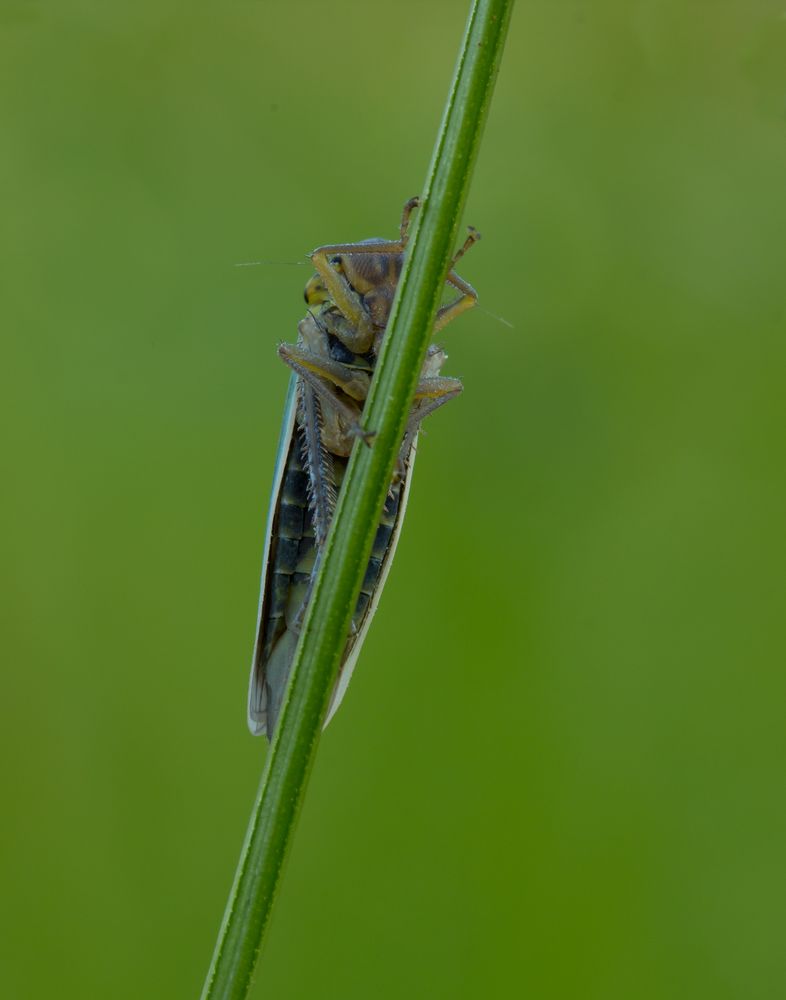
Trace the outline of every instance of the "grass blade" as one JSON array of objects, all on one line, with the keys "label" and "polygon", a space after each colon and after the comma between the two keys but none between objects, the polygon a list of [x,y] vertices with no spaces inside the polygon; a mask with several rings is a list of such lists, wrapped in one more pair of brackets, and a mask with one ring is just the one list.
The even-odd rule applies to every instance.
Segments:
[{"label": "grass blade", "polygon": [[513,0],[476,0],[471,10],[407,257],[364,416],[365,428],[376,433],[372,448],[356,446],[347,472],[310,601],[276,733],[266,761],[263,777],[203,993],[203,1000],[234,1000],[246,997],[315,754],[330,695],[340,663],[348,630],[428,343],[447,268],[454,245],[509,22]]}]

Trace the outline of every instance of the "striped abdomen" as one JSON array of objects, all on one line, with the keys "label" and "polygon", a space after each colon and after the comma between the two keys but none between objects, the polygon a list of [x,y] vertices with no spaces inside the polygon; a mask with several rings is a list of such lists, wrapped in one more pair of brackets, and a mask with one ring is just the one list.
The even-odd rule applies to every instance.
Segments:
[{"label": "striped abdomen", "polygon": [[[317,553],[313,518],[309,503],[309,478],[304,466],[300,439],[302,432],[296,422],[294,428],[278,495],[276,515],[273,522],[270,550],[255,660],[258,683],[264,672],[264,687],[267,703],[263,728],[270,736],[274,731],[293,658],[312,578]],[[385,503],[353,617],[344,657],[345,661],[368,614],[387,559],[399,514],[402,486],[398,482],[391,489]],[[332,455],[334,482],[338,492],[347,466],[347,459]]]}]

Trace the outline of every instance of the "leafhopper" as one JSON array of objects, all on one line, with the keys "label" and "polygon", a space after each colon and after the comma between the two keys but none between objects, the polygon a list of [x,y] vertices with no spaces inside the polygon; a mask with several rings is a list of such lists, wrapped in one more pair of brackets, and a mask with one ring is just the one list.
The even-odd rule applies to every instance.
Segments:
[{"label": "leafhopper", "polygon": [[[261,592],[249,690],[248,721],[252,733],[273,737],[314,575],[334,511],[350,452],[356,439],[363,436],[360,419],[388,321],[407,246],[410,222],[419,200],[413,197],[405,204],[398,240],[369,239],[361,242],[320,246],[309,256],[316,270],[304,289],[308,312],[299,324],[297,344],[280,344],[278,355],[292,371],[279,446],[264,551]],[[408,499],[419,428],[424,418],[463,391],[461,381],[439,374],[447,355],[433,344],[427,353],[355,611],[326,721],[334,714],[346,690],[390,568]],[[453,293],[435,314],[434,333],[477,302],[476,291],[454,271],[456,263],[480,236],[473,228],[453,258],[445,282]]]}]

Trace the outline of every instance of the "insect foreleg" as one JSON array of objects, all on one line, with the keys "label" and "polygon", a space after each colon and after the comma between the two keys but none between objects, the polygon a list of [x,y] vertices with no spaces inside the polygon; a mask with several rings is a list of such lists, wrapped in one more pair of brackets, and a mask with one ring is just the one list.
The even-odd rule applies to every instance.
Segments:
[{"label": "insect foreleg", "polygon": [[435,320],[434,329],[435,333],[442,329],[460,314],[476,305],[478,297],[473,287],[453,272],[450,272],[446,281],[462,293],[459,297],[439,308]]},{"label": "insect foreleg", "polygon": [[362,355],[368,350],[369,345],[365,334],[359,336],[358,331],[347,318],[336,309],[328,309],[320,314],[318,321],[321,327],[339,340],[348,350],[357,355]]},{"label": "insect foreleg", "polygon": [[474,226],[468,226],[468,234],[463,245],[457,251],[451,261],[450,270],[453,271],[457,262],[460,260],[472,245],[481,239],[481,234],[476,230]]},{"label": "insect foreleg", "polygon": [[336,244],[319,247],[311,255],[311,260],[324,283],[330,298],[349,323],[349,329],[353,331],[352,343],[347,343],[347,347],[357,353],[364,353],[371,347],[374,332],[372,319],[363,304],[361,296],[353,289],[344,275],[331,263],[331,259],[342,253],[356,253],[359,246],[351,244]]},{"label": "insect foreleg", "polygon": [[469,250],[469,248],[481,238],[477,230],[470,226],[467,238],[452,259],[446,281],[461,293],[458,298],[440,308],[437,312],[434,328],[435,334],[459,315],[477,303],[477,293],[471,285],[454,272],[455,263]]},{"label": "insect foreleg", "polygon": [[[350,330],[350,340],[341,337],[347,347],[358,354],[363,354],[371,347],[374,337],[374,320],[361,293],[367,293],[374,287],[378,291],[388,283],[394,288],[399,275],[401,256],[406,248],[407,236],[406,230],[400,241],[371,240],[363,243],[325,245],[313,251],[311,259],[327,291],[327,295],[348,322]],[[366,264],[359,268],[357,260],[350,269],[357,280],[359,271],[365,271],[365,286],[358,291],[343,270],[344,264],[341,257],[365,259]],[[409,214],[406,209],[402,224],[408,226]]]},{"label": "insect foreleg", "polygon": [[420,198],[417,196],[411,198],[405,203],[402,215],[400,228],[401,242],[402,246],[405,246],[408,240],[412,212],[416,209],[420,207]]}]

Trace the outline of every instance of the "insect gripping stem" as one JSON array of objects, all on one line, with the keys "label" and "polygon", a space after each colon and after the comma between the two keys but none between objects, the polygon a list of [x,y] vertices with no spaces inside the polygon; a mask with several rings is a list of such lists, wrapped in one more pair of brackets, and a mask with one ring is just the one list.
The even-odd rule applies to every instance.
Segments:
[{"label": "insect gripping stem", "polygon": [[[376,353],[376,316],[385,310],[384,295],[371,296],[348,283],[363,299],[372,327],[373,385],[362,407],[363,425],[376,431],[373,447],[356,449],[347,468],[315,577],[307,574],[311,590],[263,777],[203,994],[209,1000],[246,997],[324,720],[347,644],[365,575],[370,564],[383,510],[412,413],[419,381],[441,375],[425,371],[428,342],[453,246],[512,8],[512,0],[478,0],[473,4],[428,177],[422,204],[385,329]],[[300,329],[304,340],[332,344],[331,336],[341,343],[342,320],[320,314],[314,328]],[[346,427],[322,406],[323,425],[334,444],[339,445]],[[367,336],[368,322],[361,319],[353,329]],[[350,308],[337,310],[345,322],[352,314]],[[286,489],[286,471],[282,466],[280,491]],[[352,367],[352,362],[332,356],[330,360]],[[331,450],[334,459],[345,457]]]},{"label": "insect gripping stem", "polygon": [[[403,266],[411,214],[420,201],[414,197],[405,204],[399,241],[372,240],[323,246],[312,255],[317,271],[306,286],[306,300],[313,308],[300,324],[297,345],[280,344],[278,355],[292,370],[296,381],[285,414],[285,431],[280,444],[266,543],[259,614],[249,693],[249,725],[252,732],[273,736],[285,697],[299,638],[302,632],[351,451],[357,436],[370,446],[376,435],[361,428],[366,401],[379,354],[387,336],[389,314]],[[424,360],[383,509],[376,519],[376,532],[345,643],[329,713],[333,714],[344,694],[387,577],[398,540],[408,496],[418,431],[423,418],[461,393],[461,382],[439,374],[447,355],[433,346]],[[451,269],[446,281],[461,293],[438,312],[436,325],[440,328],[478,300],[473,288]],[[478,237],[473,229],[454,259],[458,259]]]}]

